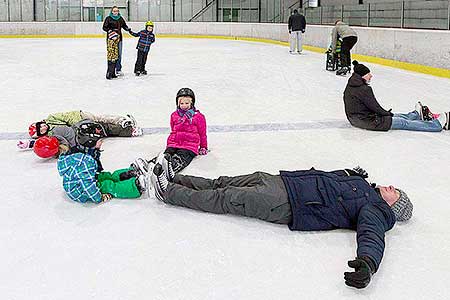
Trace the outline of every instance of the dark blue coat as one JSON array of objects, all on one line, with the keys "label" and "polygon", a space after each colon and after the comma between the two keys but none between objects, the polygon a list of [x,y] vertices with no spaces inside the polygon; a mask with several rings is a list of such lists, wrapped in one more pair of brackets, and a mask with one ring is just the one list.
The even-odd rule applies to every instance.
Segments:
[{"label": "dark blue coat", "polygon": [[358,176],[348,176],[345,171],[326,172],[314,170],[292,172],[279,171],[284,182],[289,198],[293,213],[293,221],[288,227],[292,230],[308,231],[313,230],[329,230],[339,228],[357,230],[357,255],[370,257],[378,268],[382,258],[385,246],[384,240],[385,232],[391,229],[395,223],[395,216],[390,207],[379,195],[376,190],[369,185],[367,181]]},{"label": "dark blue coat", "polygon": [[136,47],[136,49],[137,49],[144,52],[149,52],[151,44],[155,42],[155,35],[151,32],[145,29],[135,33],[130,31],[130,34],[136,37],[139,37],[138,43]]}]

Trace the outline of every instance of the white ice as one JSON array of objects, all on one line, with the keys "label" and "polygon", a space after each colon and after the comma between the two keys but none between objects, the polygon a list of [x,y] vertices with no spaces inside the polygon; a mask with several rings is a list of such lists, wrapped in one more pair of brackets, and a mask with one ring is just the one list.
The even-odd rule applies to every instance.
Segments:
[{"label": "white ice", "polygon": [[[199,39],[158,39],[152,48],[148,61],[149,76],[136,78],[133,74],[136,40],[126,39],[124,43],[124,77],[113,81],[105,80],[106,63],[104,39],[0,39],[0,63],[2,76],[0,83],[0,168],[3,176],[0,191],[0,299],[359,299],[364,295],[371,299],[449,299],[450,237],[449,132],[425,133],[401,131],[371,132],[346,126],[342,95],[347,79],[326,71],[324,54],[306,52],[302,55],[289,55],[287,47],[260,43]],[[206,115],[208,126],[277,123],[298,123],[298,130],[258,132],[209,132],[208,137],[211,152],[205,157],[196,158],[183,173],[208,177],[243,174],[261,170],[276,174],[280,169],[293,170],[311,168],[330,170],[360,165],[368,171],[372,182],[397,185],[407,192],[414,203],[414,216],[408,223],[396,225],[386,236],[386,250],[381,266],[367,289],[357,290],[344,285],[343,275],[356,252],[356,232],[344,230],[306,233],[289,231],[287,227],[257,220],[227,215],[216,215],[165,205],[153,197],[127,200],[116,199],[101,205],[84,205],[70,201],[64,193],[54,160],[41,160],[31,152],[19,152],[8,134],[26,131],[31,122],[45,118],[49,113],[79,109],[97,113],[121,114],[132,113],[144,128],[169,127],[169,114],[175,109],[175,91],[184,86],[191,87],[197,94],[197,107]],[[450,80],[367,63],[374,75],[372,86],[380,103],[396,112],[410,112],[419,99],[436,112],[450,109]],[[154,134],[136,138],[118,138],[105,140],[102,165],[109,170],[125,167],[138,156],[152,157],[165,147],[166,134]],[[311,126],[335,121],[336,126]]]}]

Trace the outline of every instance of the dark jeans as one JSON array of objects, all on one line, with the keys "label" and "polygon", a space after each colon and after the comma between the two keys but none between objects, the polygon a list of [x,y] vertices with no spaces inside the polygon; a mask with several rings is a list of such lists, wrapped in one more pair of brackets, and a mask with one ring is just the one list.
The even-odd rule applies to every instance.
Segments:
[{"label": "dark jeans", "polygon": [[256,172],[252,174],[233,177],[222,176],[214,180],[191,176],[176,175],[173,182],[169,184],[168,188],[164,196],[164,202],[170,204],[197,210],[219,214],[227,214],[227,213],[255,218],[274,223],[283,224],[289,224],[292,219],[292,212],[286,190],[283,182],[280,176],[261,172]]},{"label": "dark jeans", "polygon": [[135,62],[135,67],[134,71],[135,73],[144,71],[148,55],[148,52],[143,52],[145,51],[138,50],[136,64]]},{"label": "dark jeans", "polygon": [[340,52],[341,60],[341,66],[344,67],[350,67],[351,65],[351,55],[350,51],[356,43],[357,41],[357,37],[355,36],[352,36],[344,38],[341,47],[341,54]]},{"label": "dark jeans", "polygon": [[119,49],[119,55],[115,68],[117,69],[114,71],[118,72],[121,71],[122,67],[121,63],[122,53],[122,37],[120,37],[121,39],[118,45]]},{"label": "dark jeans", "polygon": [[195,153],[189,150],[177,148],[167,147],[164,153],[171,155],[172,167],[175,173],[179,172],[189,165],[193,159],[196,155]]}]

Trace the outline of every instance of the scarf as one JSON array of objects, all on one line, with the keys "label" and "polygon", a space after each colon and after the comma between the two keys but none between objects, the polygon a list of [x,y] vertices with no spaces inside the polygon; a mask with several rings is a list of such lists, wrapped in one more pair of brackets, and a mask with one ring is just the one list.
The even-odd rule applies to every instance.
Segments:
[{"label": "scarf", "polygon": [[117,21],[121,16],[120,12],[116,17],[111,11],[109,15],[109,16],[115,20]]},{"label": "scarf", "polygon": [[183,110],[179,108],[177,110],[178,115],[183,118],[184,117],[186,117],[189,121],[190,124],[192,124],[192,120],[194,115],[195,115],[195,108],[192,108],[188,110]]}]

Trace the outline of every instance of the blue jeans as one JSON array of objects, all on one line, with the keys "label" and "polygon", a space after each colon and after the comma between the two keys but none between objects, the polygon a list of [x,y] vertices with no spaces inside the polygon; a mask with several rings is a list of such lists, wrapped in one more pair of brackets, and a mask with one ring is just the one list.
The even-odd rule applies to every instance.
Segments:
[{"label": "blue jeans", "polygon": [[395,130],[406,130],[417,131],[434,132],[438,132],[442,131],[442,127],[438,120],[426,121],[421,120],[418,111],[414,111],[404,114],[395,114],[392,118],[392,124],[390,129]]},{"label": "blue jeans", "polygon": [[121,71],[122,67],[121,63],[122,51],[122,40],[121,40],[118,45],[119,49],[119,54],[118,59],[116,63],[116,72],[117,72]]}]

